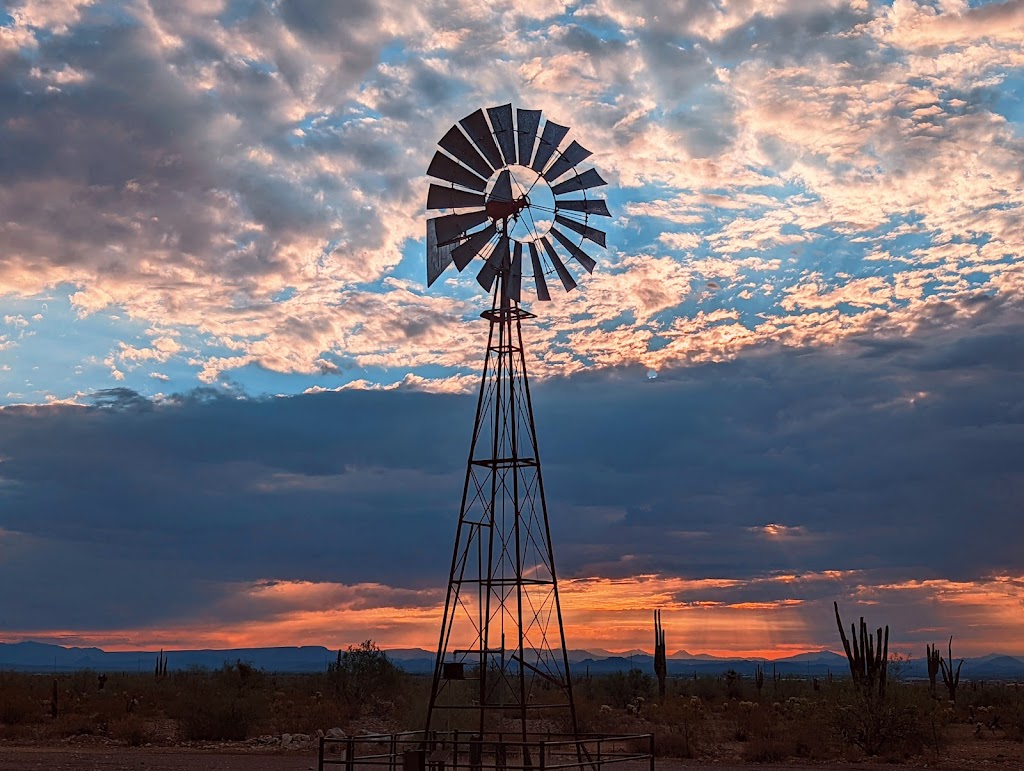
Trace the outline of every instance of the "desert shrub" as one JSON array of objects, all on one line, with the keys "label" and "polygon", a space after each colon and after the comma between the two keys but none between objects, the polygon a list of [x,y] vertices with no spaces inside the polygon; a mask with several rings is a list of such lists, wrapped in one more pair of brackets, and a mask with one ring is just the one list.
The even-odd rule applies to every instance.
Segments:
[{"label": "desert shrub", "polygon": [[637,698],[649,699],[653,692],[653,678],[638,668],[634,668],[626,672],[614,672],[593,679],[593,694],[599,702],[620,709],[624,709],[629,705],[636,702]]},{"label": "desert shrub", "polygon": [[30,722],[33,716],[34,706],[31,699],[22,694],[5,694],[0,697],[0,724],[9,725],[18,725]]},{"label": "desert shrub", "polygon": [[700,698],[695,696],[689,697],[668,698],[660,710],[659,718],[669,730],[657,732],[655,739],[655,750],[657,754],[669,757],[694,758],[699,756],[701,743],[704,737],[706,710]]},{"label": "desert shrub", "polygon": [[224,697],[219,695],[208,699],[195,699],[180,718],[182,732],[187,740],[243,740],[247,738],[249,724],[252,718],[251,711],[241,698],[234,696]]},{"label": "desert shrub", "polygon": [[390,661],[385,653],[370,639],[357,646],[349,646],[347,650],[338,652],[337,661],[329,665],[328,671],[335,696],[350,704],[362,705],[369,697],[385,698],[394,693],[400,681],[400,670]]},{"label": "desert shrub", "polygon": [[930,726],[926,725],[920,705],[915,704],[909,688],[895,683],[890,685],[886,696],[883,700],[873,693],[861,691],[850,685],[839,696],[832,709],[833,725],[838,735],[849,744],[858,748],[869,756],[884,754],[891,758],[906,757],[918,754],[928,745]]},{"label": "desert shrub", "polygon": [[733,669],[729,669],[723,674],[722,679],[725,689],[727,699],[737,699],[741,698],[743,694],[742,685],[742,677],[738,672]]},{"label": "desert shrub", "polygon": [[112,722],[109,727],[110,736],[133,747],[138,747],[152,741],[153,733],[145,720],[135,715],[129,715]]}]

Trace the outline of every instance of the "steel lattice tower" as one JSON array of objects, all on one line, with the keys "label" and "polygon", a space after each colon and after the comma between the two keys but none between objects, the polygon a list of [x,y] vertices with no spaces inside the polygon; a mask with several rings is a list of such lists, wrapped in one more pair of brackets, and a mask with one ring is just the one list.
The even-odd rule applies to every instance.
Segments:
[{"label": "steel lattice tower", "polygon": [[471,710],[478,713],[478,731],[501,729],[500,717],[518,719],[524,734],[530,717],[559,710],[566,713],[575,734],[576,720],[547,509],[521,329],[522,320],[535,317],[503,295],[504,276],[494,291],[492,308],[481,315],[490,322],[486,359],[483,370],[428,713],[428,725],[437,710]]}]

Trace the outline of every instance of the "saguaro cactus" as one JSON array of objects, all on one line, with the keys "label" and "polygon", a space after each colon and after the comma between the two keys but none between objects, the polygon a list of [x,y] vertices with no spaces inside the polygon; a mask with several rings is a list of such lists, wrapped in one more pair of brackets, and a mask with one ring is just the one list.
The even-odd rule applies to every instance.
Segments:
[{"label": "saguaro cactus", "polygon": [[930,686],[930,691],[934,696],[936,689],[936,685],[937,675],[940,668],[941,656],[936,646],[926,644],[927,669]]},{"label": "saguaro cactus", "polygon": [[154,678],[159,681],[167,676],[167,671],[168,662],[163,650],[162,648],[158,655],[154,671]]},{"label": "saguaro cactus", "polygon": [[942,673],[944,683],[949,693],[949,700],[955,703],[956,693],[960,677],[960,670],[964,661],[962,658],[954,671],[952,666],[953,660],[951,649],[952,635],[949,641],[949,655],[948,662],[940,656],[939,661]]},{"label": "saguaro cactus", "polygon": [[662,703],[665,697],[666,689],[667,666],[666,651],[665,632],[661,624],[661,610],[654,610],[655,638],[654,669],[658,679],[659,699]]},{"label": "saguaro cactus", "polygon": [[838,603],[834,602],[836,620],[855,686],[867,695],[877,694],[879,700],[884,699],[887,679],[888,649],[889,627],[885,625],[883,638],[883,629],[878,627],[876,640],[870,635],[863,617],[860,618],[859,631],[855,625],[851,623],[851,631],[853,635],[853,647],[845,634],[838,609]]},{"label": "saguaro cactus", "polygon": [[764,669],[759,663],[755,667],[755,684],[759,699],[764,683]]}]

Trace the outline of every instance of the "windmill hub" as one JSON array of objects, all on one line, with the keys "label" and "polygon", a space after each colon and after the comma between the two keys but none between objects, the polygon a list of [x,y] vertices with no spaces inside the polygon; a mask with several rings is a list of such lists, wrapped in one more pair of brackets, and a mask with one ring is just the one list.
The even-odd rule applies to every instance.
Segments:
[{"label": "windmill hub", "polygon": [[495,221],[506,219],[518,219],[519,213],[530,204],[528,195],[523,195],[518,198],[511,201],[507,201],[493,198],[487,201],[485,208],[488,217]]}]

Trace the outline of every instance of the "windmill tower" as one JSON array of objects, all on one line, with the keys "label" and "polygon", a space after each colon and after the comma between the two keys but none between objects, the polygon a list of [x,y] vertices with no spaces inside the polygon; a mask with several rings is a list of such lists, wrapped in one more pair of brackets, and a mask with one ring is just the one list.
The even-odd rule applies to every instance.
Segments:
[{"label": "windmill tower", "polygon": [[427,729],[441,725],[472,725],[478,732],[519,730],[525,743],[530,723],[556,716],[577,735],[577,723],[521,324],[536,316],[521,307],[524,275],[532,281],[538,300],[550,300],[548,277],[556,276],[567,292],[577,286],[565,256],[590,273],[596,262],[581,248],[585,239],[605,247],[605,233],[588,224],[593,216],[611,216],[604,200],[588,196],[589,190],[606,184],[595,169],[576,169],[591,153],[575,141],[561,148],[569,128],[543,119],[540,111],[515,109],[509,104],[470,113],[442,137],[427,173],[439,182],[430,184],[426,209],[448,211],[427,221],[427,282],[429,287],[453,261],[460,272],[481,256],[477,282],[492,295],[490,308],[481,314],[490,325],[428,708]]}]

